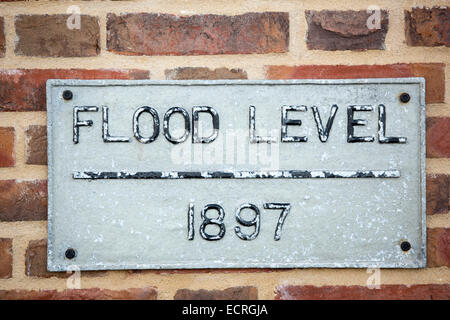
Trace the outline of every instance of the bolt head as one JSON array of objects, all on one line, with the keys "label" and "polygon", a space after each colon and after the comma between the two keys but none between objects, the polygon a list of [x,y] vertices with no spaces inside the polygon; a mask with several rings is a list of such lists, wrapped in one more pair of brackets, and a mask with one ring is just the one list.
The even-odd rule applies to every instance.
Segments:
[{"label": "bolt head", "polygon": [[410,95],[407,93],[402,93],[400,96],[400,101],[403,103],[408,103],[410,100]]},{"label": "bolt head", "polygon": [[67,249],[65,253],[65,257],[68,259],[72,259],[76,256],[76,252],[75,249],[71,248]]},{"label": "bolt head", "polygon": [[405,252],[410,250],[411,248],[411,244],[407,241],[403,241],[400,245],[400,246],[402,250],[403,251]]},{"label": "bolt head", "polygon": [[72,91],[68,90],[64,90],[62,95],[63,97],[63,99],[67,100],[71,100],[73,96],[73,95]]}]

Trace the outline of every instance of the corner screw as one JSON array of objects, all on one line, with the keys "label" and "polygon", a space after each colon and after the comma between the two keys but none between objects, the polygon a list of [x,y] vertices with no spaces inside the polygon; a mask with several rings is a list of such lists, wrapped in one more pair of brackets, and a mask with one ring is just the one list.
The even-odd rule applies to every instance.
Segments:
[{"label": "corner screw", "polygon": [[402,250],[402,251],[406,252],[410,250],[411,248],[411,244],[407,241],[403,241],[400,245],[400,246]]},{"label": "corner screw", "polygon": [[67,249],[65,253],[65,257],[68,259],[73,259],[76,255],[76,251],[72,248],[68,248],[70,249]]},{"label": "corner screw", "polygon": [[400,96],[400,101],[403,103],[408,103],[410,100],[410,95],[407,93],[402,93]]},{"label": "corner screw", "polygon": [[65,100],[71,100],[73,96],[73,95],[72,91],[68,90],[64,90],[62,95]]}]

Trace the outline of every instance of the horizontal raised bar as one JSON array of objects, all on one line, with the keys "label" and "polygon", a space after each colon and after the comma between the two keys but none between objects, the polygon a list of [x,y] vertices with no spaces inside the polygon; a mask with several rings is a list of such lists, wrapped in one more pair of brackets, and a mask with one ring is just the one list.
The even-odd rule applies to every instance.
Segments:
[{"label": "horizontal raised bar", "polygon": [[299,179],[322,178],[400,178],[400,170],[277,170],[275,171],[158,171],[136,172],[122,171],[118,172],[96,171],[79,171],[73,173],[73,179],[166,179]]}]

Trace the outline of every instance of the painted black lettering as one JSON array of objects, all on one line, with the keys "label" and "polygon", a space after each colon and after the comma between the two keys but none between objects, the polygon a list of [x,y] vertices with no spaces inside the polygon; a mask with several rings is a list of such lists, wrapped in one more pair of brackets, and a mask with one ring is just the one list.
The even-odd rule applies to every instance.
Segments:
[{"label": "painted black lettering", "polygon": [[256,124],[255,115],[256,111],[254,106],[250,106],[249,109],[249,133],[250,143],[272,143],[276,142],[275,138],[271,137],[267,137],[261,136],[256,135]]},{"label": "painted black lettering", "polygon": [[[192,125],[193,129],[192,140],[193,143],[210,143],[214,141],[217,137],[219,132],[219,116],[216,110],[211,107],[207,106],[195,106],[192,110]],[[199,115],[197,115],[201,112],[205,112],[210,114],[212,118],[213,128],[213,133],[208,137],[199,137]]]},{"label": "painted black lettering", "polygon": [[363,119],[354,119],[354,112],[368,111],[372,111],[374,109],[370,106],[349,106],[347,109],[347,140],[349,143],[366,142],[373,142],[375,138],[372,136],[354,136],[354,126],[363,126],[367,125],[367,121]]},{"label": "painted black lettering", "polygon": [[96,112],[98,111],[98,107],[94,106],[75,106],[73,110],[73,141],[76,145],[79,141],[79,127],[85,126],[88,127],[92,126],[93,122],[92,120],[88,120],[80,121],[78,116],[80,111],[81,112]]},{"label": "painted black lettering", "polygon": [[[188,112],[185,109],[177,107],[172,107],[165,113],[163,123],[163,127],[164,135],[168,141],[174,144],[178,144],[183,142],[186,141],[190,133],[190,120]],[[169,126],[171,116],[176,113],[180,113],[183,116],[184,120],[185,130],[182,136],[178,138],[174,138],[170,133],[170,124]]]},{"label": "painted black lettering", "polygon": [[326,128],[324,129],[318,108],[314,105],[312,108],[313,113],[317,128],[320,141],[324,143],[326,142],[329,136],[334,119],[338,109],[338,105],[333,105],[330,111],[330,115],[326,125]]},{"label": "painted black lettering", "polygon": [[[159,117],[157,112],[154,108],[146,106],[138,108],[135,112],[133,116],[133,129],[134,137],[140,142],[146,144],[155,141],[159,134],[160,128],[160,124]],[[152,116],[153,122],[153,134],[149,137],[143,137],[140,132],[140,126],[139,122],[140,116],[144,113],[148,113]]]},{"label": "painted black lettering", "polygon": [[378,107],[378,115],[379,113],[378,122],[378,137],[379,143],[384,143],[388,144],[397,143],[403,144],[406,143],[407,139],[406,137],[386,137],[386,113],[385,106],[381,104]]},{"label": "painted black lettering", "polygon": [[308,140],[306,136],[288,136],[287,133],[287,126],[301,126],[302,122],[301,120],[293,119],[289,119],[288,116],[288,112],[293,111],[307,112],[307,107],[305,106],[283,106],[282,108],[281,131],[281,141],[284,142],[307,142],[307,139]]},{"label": "painted black lettering", "polygon": [[103,140],[105,142],[129,142],[130,139],[128,137],[116,136],[111,136],[109,130],[109,107],[103,105],[102,110],[103,120],[102,124]]}]

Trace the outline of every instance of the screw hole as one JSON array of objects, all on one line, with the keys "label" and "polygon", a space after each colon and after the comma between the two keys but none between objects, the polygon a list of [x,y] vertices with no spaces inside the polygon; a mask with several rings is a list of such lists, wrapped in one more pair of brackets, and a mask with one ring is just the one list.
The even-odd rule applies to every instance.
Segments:
[{"label": "screw hole", "polygon": [[403,103],[408,103],[410,100],[410,95],[407,93],[402,93],[400,96],[400,101]]},{"label": "screw hole", "polygon": [[400,246],[402,250],[402,251],[406,252],[410,250],[411,248],[411,244],[407,241],[403,241],[400,245]]},{"label": "screw hole", "polygon": [[65,255],[67,259],[72,259],[76,256],[76,252],[75,249],[71,248],[70,248],[66,250]]},{"label": "screw hole", "polygon": [[71,100],[73,96],[73,95],[72,91],[68,90],[64,90],[62,95],[63,97],[63,99],[67,100]]}]

